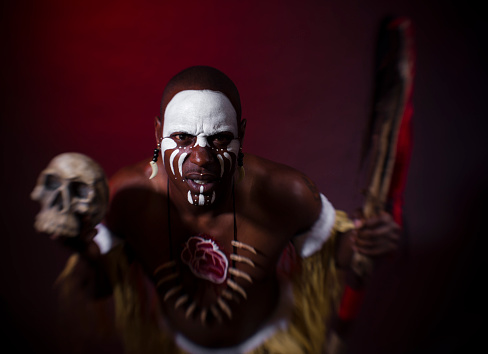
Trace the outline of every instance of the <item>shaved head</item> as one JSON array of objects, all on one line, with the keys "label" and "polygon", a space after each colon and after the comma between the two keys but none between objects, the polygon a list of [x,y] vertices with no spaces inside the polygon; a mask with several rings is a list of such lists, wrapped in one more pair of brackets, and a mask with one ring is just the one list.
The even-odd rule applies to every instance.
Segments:
[{"label": "shaved head", "polygon": [[171,185],[179,191],[178,196],[187,200],[189,204],[200,207],[207,207],[223,200],[228,196],[235,172],[245,130],[246,120],[241,118],[241,107],[239,93],[234,83],[227,76],[217,69],[206,66],[194,66],[180,72],[169,81],[163,93],[160,118],[155,121],[156,138],[160,145],[162,161]]},{"label": "shaved head", "polygon": [[230,101],[236,112],[236,117],[239,122],[241,119],[241,106],[239,93],[235,85],[230,78],[220,71],[214,68],[206,66],[194,66],[180,72],[169,81],[163,93],[160,112],[160,119],[164,118],[165,111],[168,104],[177,93],[188,90],[209,90],[223,93]]}]

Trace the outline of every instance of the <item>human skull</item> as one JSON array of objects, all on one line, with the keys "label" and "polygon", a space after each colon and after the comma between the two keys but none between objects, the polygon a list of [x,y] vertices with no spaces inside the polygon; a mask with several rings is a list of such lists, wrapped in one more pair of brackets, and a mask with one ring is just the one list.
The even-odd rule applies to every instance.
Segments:
[{"label": "human skull", "polygon": [[108,185],[104,171],[97,163],[87,156],[79,153],[64,153],[53,158],[47,167],[41,173],[38,178],[37,184],[31,194],[31,198],[41,204],[41,211],[37,214],[34,226],[37,231],[55,235],[70,237],[79,236],[83,219],[83,226],[91,228],[103,220],[108,204]]}]

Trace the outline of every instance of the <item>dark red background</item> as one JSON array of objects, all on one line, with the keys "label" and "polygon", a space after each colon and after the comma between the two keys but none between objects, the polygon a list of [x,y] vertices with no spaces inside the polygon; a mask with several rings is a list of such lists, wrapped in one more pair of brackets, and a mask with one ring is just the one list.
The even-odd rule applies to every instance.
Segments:
[{"label": "dark red background", "polygon": [[[160,96],[169,77],[191,65],[203,64],[217,67],[229,75],[240,89],[244,117],[249,120],[244,150],[293,166],[309,175],[337,207],[350,212],[361,204],[361,182],[357,177],[360,146],[372,94],[374,48],[378,26],[385,15],[409,15],[415,23],[418,54],[417,74],[414,98],[414,148],[405,204],[407,237],[402,247],[401,257],[380,266],[373,280],[357,325],[352,332],[352,353],[450,352],[479,337],[469,335],[478,328],[481,319],[480,268],[486,264],[481,253],[482,222],[486,214],[486,79],[486,23],[479,10],[467,2],[433,1],[283,1],[107,1],[81,0],[18,1],[2,1],[2,117],[1,122],[2,168],[0,273],[2,334],[16,348],[33,353],[58,352],[57,342],[66,337],[56,323],[56,302],[52,284],[69,254],[33,230],[33,220],[40,207],[28,198],[39,173],[56,154],[69,151],[83,152],[98,161],[110,176],[120,167],[151,156],[154,148],[153,119],[158,113]],[[93,352],[110,350],[95,342]]]}]

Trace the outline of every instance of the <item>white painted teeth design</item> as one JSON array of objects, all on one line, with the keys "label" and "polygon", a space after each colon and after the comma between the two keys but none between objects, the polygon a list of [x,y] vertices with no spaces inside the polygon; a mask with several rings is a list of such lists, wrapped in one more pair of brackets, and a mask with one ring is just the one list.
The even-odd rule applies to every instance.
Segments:
[{"label": "white painted teeth design", "polygon": [[233,139],[229,144],[227,147],[227,151],[231,152],[235,154],[239,151],[240,145],[240,141],[237,139]]},{"label": "white painted teeth design", "polygon": [[[255,267],[255,265],[253,261],[250,258],[235,254],[231,254],[230,257],[230,259],[234,261],[241,262],[245,263],[251,266],[251,267]],[[235,246],[235,244],[232,245]]]},{"label": "white painted teeth design", "polygon": [[229,319],[232,319],[232,312],[230,308],[224,300],[220,297],[217,300],[217,302],[222,311],[227,315]]},{"label": "white painted teeth design", "polygon": [[228,300],[232,300],[233,298],[232,293],[226,289],[225,288],[222,292],[222,296]]},{"label": "white painted teeth design", "polygon": [[177,149],[175,150],[174,150],[170,157],[170,161],[169,161],[173,175],[175,175],[173,163],[175,156],[178,154],[179,150]]},{"label": "white painted teeth design", "polygon": [[218,153],[217,158],[218,158],[220,163],[221,169],[220,177],[222,177],[224,172],[224,161],[221,155],[219,154]]},{"label": "white painted teeth design", "polygon": [[185,318],[189,318],[193,313],[195,311],[196,307],[197,306],[195,301],[193,301],[187,309],[185,314]]},{"label": "white painted teeth design", "polygon": [[177,278],[178,276],[179,278],[179,273],[177,272],[175,272],[163,278],[157,282],[156,287],[158,287],[164,283]]},{"label": "white painted teeth design", "polygon": [[189,298],[189,296],[185,294],[178,298],[175,304],[175,309],[176,309],[185,303]]},{"label": "white painted teeth design", "polygon": [[249,251],[254,254],[257,254],[256,250],[251,246],[241,242],[232,240],[231,243],[231,245],[236,247],[238,248],[245,249]]},{"label": "white painted teeth design", "polygon": [[[229,160],[230,164],[230,169],[232,170],[234,167],[232,163],[232,157],[228,152],[224,152],[224,154],[223,154],[225,158]],[[235,154],[234,155],[235,157]]]},{"label": "white painted teeth design", "polygon": [[169,149],[173,149],[177,147],[177,145],[175,141],[173,139],[169,138],[164,138],[161,143],[161,153],[163,165],[164,165],[164,161],[165,151]]},{"label": "white painted teeth design", "polygon": [[213,191],[212,196],[211,203],[213,203],[215,201],[216,195],[215,191]]},{"label": "white painted teeth design", "polygon": [[178,166],[179,172],[181,177],[183,177],[182,172],[182,165],[184,162],[188,153],[184,152],[186,153],[182,153],[179,158],[178,162]]},{"label": "white painted teeth design", "polygon": [[203,194],[204,188],[202,185],[200,188],[200,194]]},{"label": "white painted teeth design", "polygon": [[199,200],[198,202],[199,206],[203,206],[205,202],[205,199],[203,194],[199,194]]},{"label": "white painted teeth design", "polygon": [[227,280],[227,285],[232,289],[240,294],[246,299],[247,299],[247,294],[244,289],[235,282],[230,279]]},{"label": "white painted teeth design", "polygon": [[188,200],[190,204],[194,204],[192,196],[190,191],[188,191]]},{"label": "white painted teeth design", "polygon": [[217,309],[213,304],[210,308],[211,312],[220,324],[222,322],[222,318],[219,311]]},{"label": "white painted teeth design", "polygon": [[156,275],[159,271],[172,267],[176,265],[176,262],[174,261],[170,261],[165,263],[164,263],[159,266],[154,270],[153,275]]},{"label": "white painted teeth design", "polygon": [[253,283],[252,278],[246,273],[238,269],[230,267],[228,270],[230,274],[236,276],[234,277],[239,277],[247,280],[248,282]]},{"label": "white painted teeth design", "polygon": [[205,308],[203,308],[201,312],[200,318],[203,325],[207,324],[206,323],[207,311],[209,311]]},{"label": "white painted teeth design", "polygon": [[163,300],[166,301],[171,297],[176,294],[181,290],[183,289],[182,285],[181,285],[174,287],[169,290],[168,291],[164,296]]}]

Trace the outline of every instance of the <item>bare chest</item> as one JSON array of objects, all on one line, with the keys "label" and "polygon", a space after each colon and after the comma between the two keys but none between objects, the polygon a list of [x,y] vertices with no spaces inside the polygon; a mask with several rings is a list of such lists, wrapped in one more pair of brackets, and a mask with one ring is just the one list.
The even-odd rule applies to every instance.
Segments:
[{"label": "bare chest", "polygon": [[286,245],[286,238],[272,230],[263,229],[243,218],[237,217],[235,223],[233,214],[223,216],[216,222],[196,228],[185,224],[184,220],[173,218],[169,222],[154,223],[148,222],[139,235],[128,238],[128,242],[134,250],[137,261],[141,263],[158,293],[163,314],[170,326],[183,333],[192,340],[203,345],[233,345],[252,333],[269,315],[274,308],[278,294],[278,285],[276,279],[276,264],[283,249]]}]

